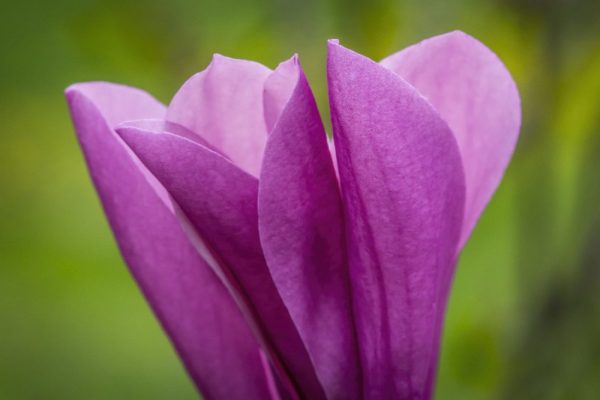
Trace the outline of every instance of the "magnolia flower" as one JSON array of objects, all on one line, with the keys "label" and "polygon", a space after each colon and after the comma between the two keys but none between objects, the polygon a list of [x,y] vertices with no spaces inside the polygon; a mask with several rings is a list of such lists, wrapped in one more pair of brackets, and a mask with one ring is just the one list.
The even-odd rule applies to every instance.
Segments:
[{"label": "magnolia flower", "polygon": [[480,42],[458,31],[425,40],[377,63],[330,40],[328,47],[327,72],[334,143],[329,144],[313,95],[296,56],[271,70],[259,64],[216,55],[207,69],[189,78],[167,107],[139,89],[102,82],[74,84],[66,92],[74,124],[94,183],[125,261],[205,399],[428,399],[432,396],[445,308],[456,261],[477,220],[498,185],[516,144],[520,122],[520,102],[515,84],[498,58]]}]

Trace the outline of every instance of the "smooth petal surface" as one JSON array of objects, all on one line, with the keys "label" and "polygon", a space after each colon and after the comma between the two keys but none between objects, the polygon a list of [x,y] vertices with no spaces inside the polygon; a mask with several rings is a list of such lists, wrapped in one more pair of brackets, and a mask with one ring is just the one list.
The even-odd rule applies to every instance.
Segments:
[{"label": "smooth petal surface", "polygon": [[71,85],[66,93],[76,131],[95,185],[123,256],[140,287],[164,328],[167,332],[193,380],[206,399],[229,399],[268,398],[268,388],[261,364],[258,344],[229,293],[189,239],[193,233],[188,224],[177,215],[177,209],[164,189],[131,152],[112,128],[124,120],[134,118],[163,118],[165,110],[163,106],[144,92],[123,86],[101,83]]},{"label": "smooth petal surface", "polygon": [[151,132],[137,127],[133,124],[119,127],[118,131],[142,161],[166,188],[180,206],[200,235],[207,242],[214,253],[219,255],[230,279],[239,287],[238,295],[248,305],[249,323],[254,324],[263,339],[263,343],[282,379],[289,379],[287,390],[296,391],[304,398],[319,399],[324,398],[322,388],[318,381],[311,361],[291,318],[278,293],[265,262],[259,242],[257,204],[258,180],[236,166],[220,155],[199,144],[168,132]]},{"label": "smooth petal surface", "polygon": [[272,131],[276,123],[280,117],[284,109],[287,105],[297,85],[299,69],[298,66],[298,56],[294,55],[291,59],[284,62],[279,65],[276,70],[271,73],[265,82],[263,94],[263,102],[266,125],[269,133]]},{"label": "smooth petal surface", "polygon": [[477,220],[496,189],[510,160],[518,137],[521,117],[519,95],[515,84],[509,73],[498,57],[480,42],[463,32],[457,31],[431,38],[403,50],[381,61],[382,65],[398,74],[412,85],[430,101],[455,134],[462,157],[466,180],[466,205],[460,247],[466,242]]},{"label": "smooth petal surface", "polygon": [[215,55],[210,65],[203,71],[193,76],[184,84],[171,101],[167,113],[167,120],[181,125],[202,137],[241,168],[254,176],[258,175],[267,134],[267,129],[264,117],[262,98],[265,81],[272,71],[258,63]]},{"label": "smooth petal surface", "polygon": [[[272,110],[272,127],[265,151],[259,185],[258,202],[260,239],[267,263],[276,286],[307,348],[328,399],[357,399],[361,397],[360,377],[346,257],[342,206],[336,177],[328,147],[326,134],[312,93],[296,57],[278,66],[267,82],[265,93],[265,110]],[[287,90],[287,98],[282,97]]]},{"label": "smooth petal surface", "polygon": [[435,110],[408,84],[390,71],[362,56],[346,49],[334,42],[330,42],[328,56],[328,75],[330,102],[337,160],[345,209],[348,253],[355,315],[363,374],[365,399],[424,399],[430,397],[439,337],[439,309],[445,302],[441,288],[453,269],[463,216],[465,190],[463,172],[458,147],[451,131]]},{"label": "smooth petal surface", "polygon": [[195,142],[219,154],[224,157],[227,157],[218,151],[219,150],[214,147],[203,138],[190,130],[178,124],[161,119],[136,119],[134,120],[128,120],[121,124],[119,124],[115,127],[118,131],[120,125],[131,126],[150,132],[168,132]]}]

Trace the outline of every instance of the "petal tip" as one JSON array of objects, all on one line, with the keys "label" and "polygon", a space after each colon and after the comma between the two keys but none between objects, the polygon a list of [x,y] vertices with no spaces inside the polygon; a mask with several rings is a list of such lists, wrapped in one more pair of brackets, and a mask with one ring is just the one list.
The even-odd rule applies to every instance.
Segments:
[{"label": "petal tip", "polygon": [[114,129],[117,134],[131,147],[131,139],[140,134],[142,130],[134,125],[130,125],[126,123],[121,124]]},{"label": "petal tip", "polygon": [[463,31],[459,29],[457,29],[446,33],[445,35],[451,36],[462,37],[473,38],[472,36]]},{"label": "petal tip", "polygon": [[149,119],[147,120],[136,120],[126,121],[122,122],[115,126],[115,130],[120,136],[124,132],[130,130],[141,130],[146,131],[149,133],[158,133],[162,131],[164,127],[164,121],[159,119]]},{"label": "petal tip", "polygon": [[79,84],[73,84],[69,86],[64,90],[64,95],[68,105],[71,106],[75,100],[76,97],[79,93],[77,86]]},{"label": "petal tip", "polygon": [[340,43],[338,39],[329,39],[327,42],[327,50],[328,60],[330,56],[330,55],[340,50],[345,49]]},{"label": "petal tip", "polygon": [[[217,66],[217,68],[220,66],[226,66],[231,63],[234,63],[240,60],[230,57],[229,57],[219,53],[214,53],[209,64],[206,68],[205,71],[207,71],[212,68],[216,66]],[[199,72],[200,73],[204,71]]]},{"label": "petal tip", "polygon": [[295,52],[290,58],[278,64],[278,65],[273,72],[278,71],[285,70],[289,72],[293,71],[296,73],[300,71],[300,66],[299,55]]},{"label": "petal tip", "polygon": [[161,133],[142,127],[136,126],[136,124],[122,124],[114,130],[121,139],[133,152],[144,163],[144,157],[146,154],[147,146],[151,144],[151,140]]},{"label": "petal tip", "polygon": [[[455,30],[439,36],[445,37],[444,36],[451,40],[458,41],[465,43],[469,43],[481,46],[484,46],[487,50],[487,47],[481,41],[465,32],[461,30]],[[488,51],[492,51],[489,48]]]},{"label": "petal tip", "polygon": [[64,90],[64,94],[68,102],[73,102],[78,95],[85,95],[86,91],[89,90],[90,86],[97,84],[101,84],[104,82],[78,82],[70,85]]},{"label": "petal tip", "polygon": [[338,39],[329,39],[328,42],[328,49],[327,47],[328,59],[332,55],[336,56],[345,55],[343,54],[357,56],[368,58],[361,54],[341,44]]},{"label": "petal tip", "polygon": [[[371,64],[375,64],[371,59],[357,52],[342,45],[336,40],[328,40],[327,63],[327,68],[329,79],[339,74],[346,75],[344,79],[350,78],[353,79],[358,77],[352,74],[348,75],[347,74],[350,70],[356,68],[358,64],[366,63]],[[330,79],[329,81],[330,85],[332,82]]]},{"label": "petal tip", "polygon": [[77,91],[78,83],[76,83],[69,85],[64,91],[64,95],[68,98],[73,96]]},{"label": "petal tip", "polygon": [[341,44],[340,44],[338,39],[330,39],[327,43],[327,61],[328,65],[332,64],[332,61],[338,57],[336,57],[341,51],[346,50]]}]

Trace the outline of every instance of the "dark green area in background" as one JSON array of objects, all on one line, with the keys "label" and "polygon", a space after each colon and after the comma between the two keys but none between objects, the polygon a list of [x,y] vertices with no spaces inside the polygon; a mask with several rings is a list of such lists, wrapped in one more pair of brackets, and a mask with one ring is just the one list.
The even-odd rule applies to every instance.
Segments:
[{"label": "dark green area in background", "polygon": [[210,1],[39,0],[2,2],[0,13],[0,399],[193,399],[195,392],[166,339],[123,265],[90,183],[71,127],[62,92],[73,81],[108,80],[142,87],[166,102],[189,75],[206,67],[213,52],[260,61],[271,67],[297,51],[326,118],[325,43],[331,37],[376,60],[421,39],[458,28],[479,38],[499,55],[516,79],[522,95],[524,120],[521,140],[504,181],[481,220],[461,258],[448,313],[436,399],[598,399],[600,389],[600,45],[600,3],[596,0],[395,1],[285,0]]}]

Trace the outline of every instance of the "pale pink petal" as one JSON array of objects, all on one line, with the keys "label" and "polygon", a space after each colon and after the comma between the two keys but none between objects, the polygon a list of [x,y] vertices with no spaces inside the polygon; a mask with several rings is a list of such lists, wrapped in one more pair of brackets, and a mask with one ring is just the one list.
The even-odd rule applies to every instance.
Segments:
[{"label": "pale pink petal", "polygon": [[193,76],[184,84],[171,101],[167,113],[167,120],[181,125],[202,137],[241,168],[252,175],[258,176],[267,134],[267,129],[264,117],[262,98],[265,81],[271,72],[268,68],[258,63],[215,55],[210,65],[203,71]]},{"label": "pale pink petal", "polygon": [[294,55],[291,59],[280,64],[275,71],[273,71],[265,82],[263,95],[264,115],[268,132],[271,132],[284,109],[287,105],[294,90],[295,90],[298,78],[298,56]]}]

